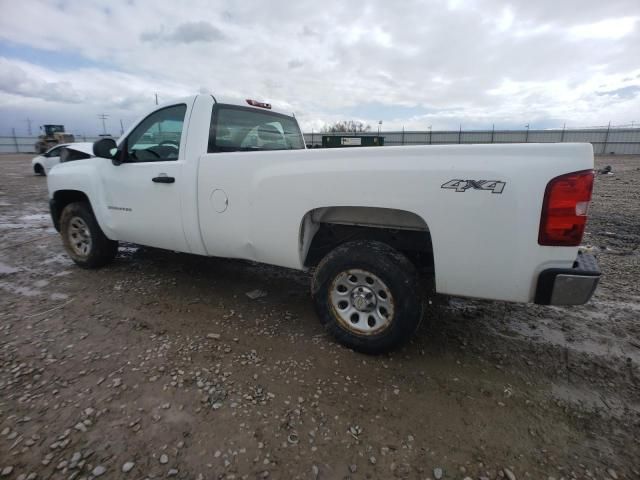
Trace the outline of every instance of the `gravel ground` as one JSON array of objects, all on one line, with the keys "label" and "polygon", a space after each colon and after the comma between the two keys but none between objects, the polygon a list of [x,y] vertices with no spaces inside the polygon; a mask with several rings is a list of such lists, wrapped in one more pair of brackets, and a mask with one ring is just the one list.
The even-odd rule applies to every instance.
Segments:
[{"label": "gravel ground", "polygon": [[[614,175],[598,175],[586,243],[598,256],[605,276],[591,304],[567,308],[447,299],[406,348],[387,356],[365,357],[335,344],[323,331],[313,313],[306,274],[246,262],[204,258],[128,245],[121,248],[115,264],[99,271],[79,270],[68,258],[47,214],[46,179],[31,175],[28,156],[0,156],[3,183],[0,187],[0,451],[0,479],[47,478],[270,478],[281,479],[386,478],[507,479],[640,478],[640,285],[640,157],[601,157],[596,165],[612,165]],[[267,295],[252,300],[245,294],[260,289]]]}]

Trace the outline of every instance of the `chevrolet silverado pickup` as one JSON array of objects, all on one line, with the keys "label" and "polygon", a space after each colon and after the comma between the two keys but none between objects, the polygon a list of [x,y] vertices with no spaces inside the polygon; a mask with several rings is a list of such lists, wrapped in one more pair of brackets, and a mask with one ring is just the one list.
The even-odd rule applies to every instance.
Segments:
[{"label": "chevrolet silverado pickup", "polygon": [[312,300],[321,322],[340,343],[366,353],[384,352],[405,342],[419,326],[430,293],[514,302],[567,305],[587,303],[601,276],[594,258],[579,251],[586,222],[593,182],[593,151],[590,144],[534,144],[411,146],[339,149],[307,149],[295,116],[276,112],[269,104],[256,101],[226,102],[211,95],[198,95],[158,107],[139,120],[117,141],[102,138],[93,145],[94,159],[59,164],[48,175],[51,216],[69,255],[81,268],[101,268],[116,256],[119,241],[206,256],[236,258],[313,272],[311,284]]}]

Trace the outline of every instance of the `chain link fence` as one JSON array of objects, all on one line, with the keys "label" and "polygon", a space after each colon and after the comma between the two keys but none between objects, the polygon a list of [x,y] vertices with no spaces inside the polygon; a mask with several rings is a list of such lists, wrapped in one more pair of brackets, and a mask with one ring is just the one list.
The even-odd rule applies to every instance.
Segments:
[{"label": "chain link fence", "polygon": [[[385,146],[402,145],[484,144],[515,143],[548,143],[581,142],[592,143],[595,154],[640,154],[640,128],[604,128],[548,130],[468,130],[446,131],[388,131],[380,132],[380,136],[385,136]],[[0,153],[34,153],[37,136],[0,136]],[[307,146],[311,148],[322,146],[322,135],[348,136],[352,135],[367,136],[376,136],[378,132],[329,134],[312,132],[304,134]],[[93,142],[102,137],[76,135],[76,142]]]},{"label": "chain link fence", "polygon": [[[623,128],[606,127],[600,128],[549,130],[491,130],[419,131],[383,131],[379,135],[384,137],[384,146],[403,145],[478,144],[523,143],[552,143],[581,142],[592,143],[595,154],[640,154],[640,128]],[[364,133],[305,133],[304,137],[308,147],[322,146],[322,135],[351,136],[378,136],[376,130]]]},{"label": "chain link fence", "polygon": [[[0,136],[0,154],[5,153],[35,153],[35,145],[38,139],[38,136]],[[75,135],[75,142],[93,142],[103,137],[93,136],[89,136]]]}]

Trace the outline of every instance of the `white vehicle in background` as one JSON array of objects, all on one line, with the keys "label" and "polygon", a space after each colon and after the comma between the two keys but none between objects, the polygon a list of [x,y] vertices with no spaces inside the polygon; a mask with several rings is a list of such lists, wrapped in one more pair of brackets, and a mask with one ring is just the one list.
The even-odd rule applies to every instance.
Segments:
[{"label": "white vehicle in background", "polygon": [[76,143],[70,143],[57,145],[32,159],[32,168],[35,175],[48,175],[51,169],[56,165],[62,162],[89,158],[94,156],[92,148],[93,144],[89,142],[80,142]]},{"label": "white vehicle in background", "polygon": [[586,223],[593,182],[593,149],[589,143],[411,146],[307,150],[295,117],[273,111],[270,104],[249,100],[244,103],[224,102],[210,95],[199,95],[163,105],[148,113],[118,140],[101,139],[92,146],[97,158],[58,165],[48,178],[51,217],[69,255],[82,268],[98,268],[115,258],[120,241],[200,255],[244,259],[313,272],[312,296],[320,321],[340,342],[358,351],[381,353],[407,341],[420,323],[428,293],[541,304],[572,305],[587,303],[601,277],[594,256],[578,252]]}]

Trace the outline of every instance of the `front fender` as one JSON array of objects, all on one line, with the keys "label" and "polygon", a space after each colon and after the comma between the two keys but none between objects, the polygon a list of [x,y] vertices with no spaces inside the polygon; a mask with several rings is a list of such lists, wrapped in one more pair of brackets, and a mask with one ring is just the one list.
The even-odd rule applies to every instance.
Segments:
[{"label": "front fender", "polygon": [[72,201],[88,201],[99,225],[106,237],[113,240],[117,238],[109,227],[106,220],[104,207],[101,201],[99,174],[97,162],[105,160],[98,158],[92,158],[77,162],[61,163],[51,170],[47,178],[47,183],[49,195],[49,206],[55,228],[59,231],[59,218],[63,208]]}]

